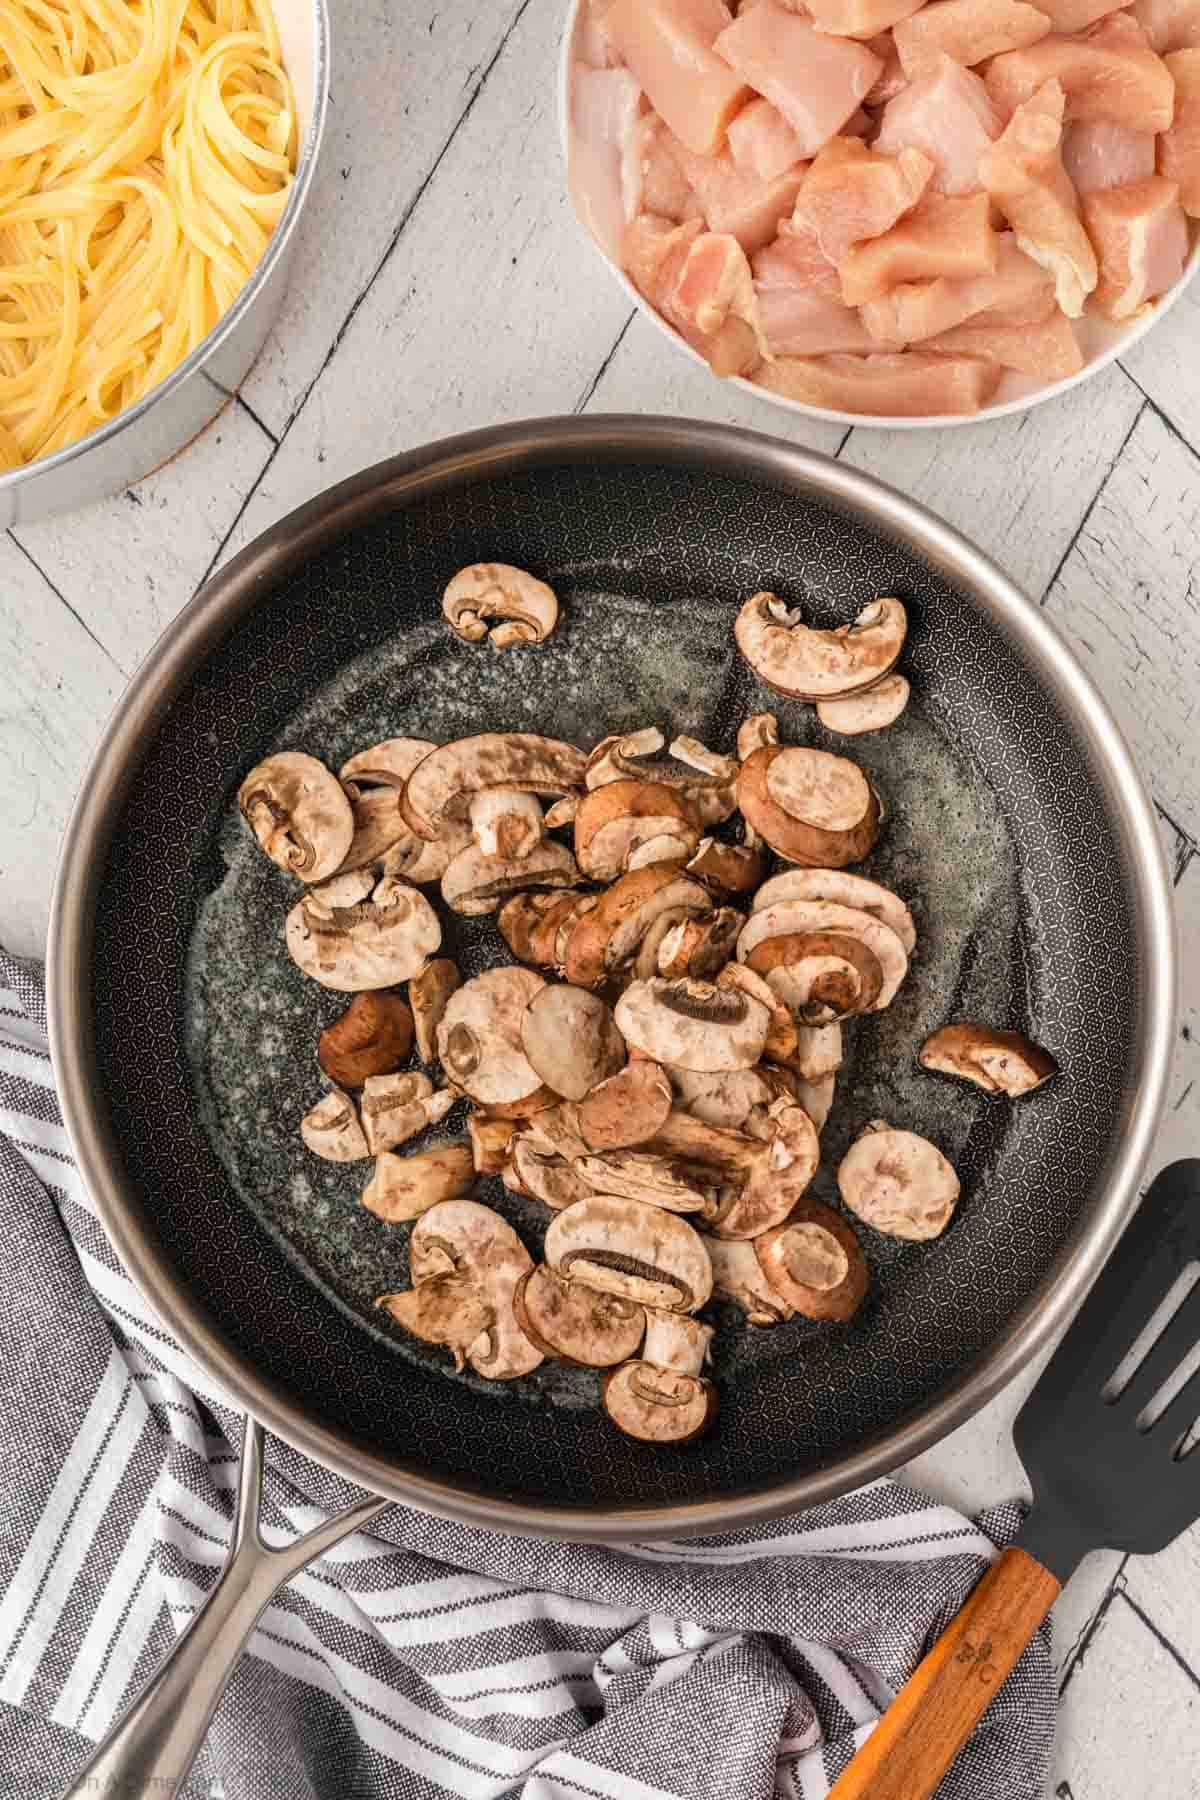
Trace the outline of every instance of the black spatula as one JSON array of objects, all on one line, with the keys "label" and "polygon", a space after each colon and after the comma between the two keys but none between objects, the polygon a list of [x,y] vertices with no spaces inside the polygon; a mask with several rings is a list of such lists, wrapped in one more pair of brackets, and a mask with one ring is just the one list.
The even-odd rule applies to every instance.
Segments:
[{"label": "black spatula", "polygon": [[1158,1552],[1200,1516],[1200,1447],[1193,1429],[1200,1406],[1200,1246],[1200,1160],[1177,1163],[1159,1176],[1015,1422],[1014,1440],[1034,1487],[1034,1507],[1016,1543],[992,1566],[836,1784],[829,1800],[929,1800],[995,1692],[1014,1666],[1084,1554],[1102,1547],[1143,1554]]}]

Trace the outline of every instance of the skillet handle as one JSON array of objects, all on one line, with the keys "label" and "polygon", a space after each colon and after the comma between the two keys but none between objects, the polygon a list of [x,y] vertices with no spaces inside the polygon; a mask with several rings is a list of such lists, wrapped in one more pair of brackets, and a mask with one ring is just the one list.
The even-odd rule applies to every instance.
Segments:
[{"label": "skillet handle", "polygon": [[1006,1550],[982,1578],[953,1622],[924,1659],[828,1795],[828,1800],[931,1800],[953,1760],[1050,1610],[1062,1587],[1058,1580],[1026,1551],[1016,1547]]},{"label": "skillet handle", "polygon": [[265,1544],[259,1530],[265,1435],[260,1424],[246,1418],[238,1497],[228,1560],[216,1586],[141,1693],[104,1738],[71,1787],[65,1800],[94,1800],[97,1793],[115,1793],[128,1800],[170,1800],[185,1783],[231,1675],[262,1612],[276,1591],[310,1562],[378,1515],[389,1502],[369,1499],[328,1520],[300,1538],[276,1550]]}]

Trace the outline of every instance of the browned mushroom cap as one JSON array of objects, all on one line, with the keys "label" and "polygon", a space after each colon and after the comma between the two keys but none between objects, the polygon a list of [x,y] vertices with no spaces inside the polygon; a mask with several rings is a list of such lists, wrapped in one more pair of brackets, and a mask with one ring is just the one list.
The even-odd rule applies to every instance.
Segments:
[{"label": "browned mushroom cap", "polygon": [[737,749],[739,761],[743,762],[757,750],[778,746],[780,741],[777,716],[772,713],[758,713],[744,720],[737,733]]},{"label": "browned mushroom cap", "polygon": [[488,855],[475,844],[468,846],[449,864],[442,878],[441,889],[443,899],[453,910],[465,916],[478,917],[494,912],[513,895],[537,887],[553,889],[569,887],[580,875],[574,857],[566,847],[552,840],[542,840],[528,855],[514,860]]},{"label": "browned mushroom cap", "polygon": [[332,1081],[343,1087],[360,1087],[369,1077],[393,1073],[407,1057],[413,1042],[414,1022],[410,1008],[399,995],[383,992],[358,993],[344,1013],[321,1033],[318,1043],[318,1063]]},{"label": "browned mushroom cap", "polygon": [[461,986],[462,978],[454,962],[445,958],[438,958],[428,963],[409,983],[409,996],[415,1028],[418,1053],[423,1062],[430,1065],[437,1060],[436,1032],[450,998]]},{"label": "browned mushroom cap", "polygon": [[578,986],[594,988],[635,954],[658,916],[679,907],[699,914],[711,911],[711,900],[702,885],[682,876],[675,864],[661,864],[635,870],[621,877],[602,895],[597,905],[578,919],[567,941],[563,968],[568,980]]},{"label": "browned mushroom cap", "polygon": [[753,595],[743,606],[735,623],[735,641],[750,667],[768,686],[791,697],[813,701],[839,698],[873,686],[892,670],[902,650],[908,620],[902,602],[891,597],[878,599],[865,606],[852,623],[832,630],[815,630],[802,625],[800,612],[789,608],[773,594],[762,592]]},{"label": "browned mushroom cap", "polygon": [[756,913],[785,900],[825,901],[847,906],[875,917],[893,931],[910,958],[916,948],[917,936],[911,913],[906,904],[892,891],[862,876],[842,870],[792,868],[772,877],[760,887],[752,904]]},{"label": "browned mushroom cap", "polygon": [[712,1229],[719,1238],[751,1239],[783,1221],[801,1198],[815,1174],[820,1161],[820,1141],[816,1128],[803,1108],[786,1098],[773,1102],[767,1113],[772,1125],[771,1135],[756,1147],[758,1154],[750,1165],[746,1181],[735,1203],[712,1223]]},{"label": "browned mushroom cap", "polygon": [[670,755],[676,761],[646,761],[665,746],[663,733],[654,727],[628,734],[611,736],[603,740],[588,758],[586,784],[590,791],[621,779],[658,783],[675,789],[688,804],[689,814],[703,825],[714,825],[730,817],[736,809],[736,764],[733,759],[716,755],[692,737],[677,737],[670,747]]},{"label": "browned mushroom cap", "polygon": [[622,1067],[626,1054],[625,1045],[608,1004],[593,992],[568,985],[543,986],[530,1003],[521,1022],[521,1041],[525,1056],[539,1077],[557,1094],[577,1102]]},{"label": "browned mushroom cap", "polygon": [[746,966],[765,977],[775,994],[788,1006],[796,1020],[809,1025],[828,1024],[871,1009],[882,991],[883,973],[878,958],[862,941],[846,933],[814,932],[781,935],[763,940],[751,952]]},{"label": "browned mushroom cap", "polygon": [[878,837],[881,816],[878,798],[860,768],[849,760],[813,749],[791,746],[755,751],[742,765],[738,786],[738,804],[751,827],[782,857],[812,867],[839,868],[867,857]]},{"label": "browned mushroom cap", "polygon": [[309,891],[287,916],[285,934],[288,951],[301,970],[327,988],[350,992],[388,988],[415,975],[441,944],[441,927],[427,900],[415,889],[387,876],[371,889],[371,878],[360,872],[344,876]]},{"label": "browned mushroom cap", "polygon": [[540,804],[534,795],[516,790],[487,788],[474,795],[469,803],[468,816],[475,842],[484,854],[510,861],[518,861],[528,856],[537,849],[545,833],[545,822]]},{"label": "browned mushroom cap", "polygon": [[502,1172],[503,1184],[509,1191],[539,1200],[556,1212],[592,1195],[594,1190],[562,1156],[541,1147],[540,1141],[523,1132],[514,1140],[511,1157]]},{"label": "browned mushroom cap", "polygon": [[657,1150],[623,1149],[581,1156],[571,1166],[592,1193],[624,1197],[677,1214],[699,1214],[709,1220],[731,1203],[735,1195],[721,1177],[700,1164],[691,1164]]},{"label": "browned mushroom cap", "polygon": [[616,1021],[626,1041],[660,1063],[708,1072],[753,1067],[763,1053],[772,1013],[761,1001],[738,990],[692,979],[670,981],[660,978],[630,983],[616,1004]]},{"label": "browned mushroom cap", "polygon": [[363,791],[378,788],[401,790],[418,764],[437,747],[432,741],[396,736],[354,754],[340,769],[339,778],[344,785]]},{"label": "browned mushroom cap", "polygon": [[582,871],[595,880],[610,881],[630,869],[652,862],[684,862],[695,852],[702,832],[684,798],[669,786],[645,781],[619,780],[593,789],[579,804],[574,823],[575,851]]},{"label": "browned mushroom cap", "polygon": [[669,1071],[676,1109],[717,1128],[732,1131],[743,1131],[756,1106],[766,1108],[776,1096],[771,1084],[759,1068],[719,1072],[699,1072],[677,1069]]},{"label": "browned mushroom cap", "polygon": [[630,967],[632,977],[645,980],[650,979],[659,973],[658,961],[661,945],[676,926],[696,915],[686,907],[674,907],[658,914],[646,932]]},{"label": "browned mushroom cap", "polygon": [[309,884],[326,880],[341,868],[355,833],[351,802],[336,776],[316,758],[301,752],[282,752],[265,759],[253,768],[239,787],[238,808],[264,852],[278,866]]},{"label": "browned mushroom cap", "polygon": [[658,951],[658,973],[669,978],[689,976],[706,980],[714,979],[734,954],[739,933],[745,922],[744,915],[731,908],[722,908],[703,918],[690,917],[676,924],[664,937]]},{"label": "browned mushroom cap", "polygon": [[545,1262],[562,1276],[664,1310],[691,1312],[699,1310],[711,1295],[712,1273],[707,1251],[698,1233],[679,1215],[635,1200],[597,1194],[558,1213],[548,1225],[544,1247]]},{"label": "browned mushroom cap", "polygon": [[[413,1230],[409,1248],[412,1279],[416,1290],[426,1281],[453,1274],[467,1282],[474,1297],[483,1301],[489,1315],[485,1327],[468,1342],[460,1331],[453,1342],[477,1372],[490,1379],[505,1380],[529,1373],[543,1361],[542,1353],[525,1337],[514,1314],[512,1300],[516,1287],[532,1267],[532,1259],[510,1225],[491,1209],[471,1201],[457,1199],[442,1203],[421,1216]],[[384,1297],[394,1317],[399,1315]]]},{"label": "browned mushroom cap", "polygon": [[718,987],[743,993],[768,1008],[770,1020],[762,1054],[776,1061],[785,1061],[796,1053],[798,1029],[785,1002],[774,993],[769,983],[746,964],[737,962],[726,964],[717,978]]},{"label": "browned mushroom cap", "polygon": [[[520,644],[542,643],[555,628],[558,617],[558,601],[551,587],[523,570],[504,563],[482,563],[468,566],[453,577],[443,593],[443,613],[453,632],[465,641],[476,642],[488,635],[494,648],[501,649]],[[504,621],[489,632],[485,623],[490,618]]]},{"label": "browned mushroom cap", "polygon": [[374,1175],[361,1195],[361,1205],[388,1223],[403,1222],[420,1216],[434,1206],[468,1192],[474,1182],[474,1169],[469,1146],[452,1143],[400,1156],[388,1151],[377,1155]]},{"label": "browned mushroom cap", "polygon": [[[857,938],[873,955],[881,968],[883,984],[871,1010],[880,1011],[890,1004],[908,972],[908,956],[901,941],[889,925],[855,907],[824,900],[793,900],[787,899],[753,911],[738,941],[738,958],[748,965],[757,947],[769,939],[813,932],[832,932]],[[774,991],[778,972],[773,969],[766,978]]]},{"label": "browned mushroom cap", "polygon": [[837,1176],[840,1193],[848,1208],[874,1229],[905,1240],[922,1241],[938,1236],[951,1218],[961,1189],[953,1168],[935,1145],[917,1134],[876,1122],[868,1126],[842,1159]]},{"label": "browned mushroom cap", "polygon": [[379,863],[392,848],[404,840],[412,840],[412,834],[401,812],[401,794],[398,789],[380,786],[358,791],[348,786],[353,818],[353,838],[338,872],[344,873]]},{"label": "browned mushroom cap", "polygon": [[487,1103],[483,1109],[490,1118],[524,1122],[555,1106],[559,1097],[546,1084],[539,1084],[533,1091],[512,1101]]},{"label": "browned mushroom cap", "polygon": [[672,1108],[671,1087],[661,1067],[654,1060],[631,1061],[621,1070],[593,1087],[586,1097],[580,1096],[578,1118],[580,1131],[589,1149],[599,1151],[635,1147],[653,1136]]},{"label": "browned mushroom cap", "polygon": [[816,710],[819,720],[827,729],[843,735],[859,735],[887,728],[904,713],[910,697],[910,684],[903,675],[892,673],[870,689],[847,697],[817,702]]},{"label": "browned mushroom cap", "polygon": [[475,1172],[479,1174],[492,1176],[501,1175],[507,1166],[518,1130],[516,1122],[493,1118],[477,1113],[471,1113],[466,1120]]},{"label": "browned mushroom cap", "polygon": [[738,895],[753,892],[762,880],[767,868],[766,854],[758,844],[729,844],[707,837],[702,839],[695,854],[686,865],[686,873],[697,877],[719,894]]},{"label": "browned mushroom cap", "polygon": [[493,1316],[488,1296],[478,1288],[470,1277],[443,1273],[430,1278],[411,1290],[382,1295],[375,1302],[376,1306],[388,1312],[395,1322],[412,1335],[425,1342],[446,1347],[451,1352],[455,1369],[462,1369],[469,1349],[490,1329]]},{"label": "browned mushroom cap", "polygon": [[1059,1071],[1055,1058],[1022,1034],[971,1022],[962,1022],[942,1027],[925,1041],[918,1056],[922,1068],[970,1081],[988,1093],[1019,1097],[1039,1087]]},{"label": "browned mushroom cap", "polygon": [[498,928],[512,951],[520,960],[538,968],[560,968],[565,954],[565,943],[578,920],[598,903],[599,896],[568,889],[559,891],[534,892],[515,895],[502,906],[497,917]]},{"label": "browned mushroom cap", "polygon": [[420,1073],[408,1072],[369,1077],[364,1086],[360,1108],[363,1127],[371,1154],[393,1150],[444,1118],[456,1103],[457,1095],[448,1089],[435,1093],[428,1077]]},{"label": "browned mushroom cap", "polygon": [[777,1292],[767,1280],[756,1253],[756,1240],[725,1240],[713,1238],[708,1245],[714,1280],[714,1293],[740,1307],[751,1325],[767,1326],[785,1322],[795,1315],[782,1293]]},{"label": "browned mushroom cap", "polygon": [[697,1437],[710,1425],[719,1407],[716,1389],[707,1379],[665,1371],[643,1361],[630,1361],[606,1376],[602,1391],[604,1409],[615,1425],[627,1436],[650,1443],[687,1442]]},{"label": "browned mushroom cap", "polygon": [[600,1368],[615,1366],[636,1355],[645,1330],[646,1316],[644,1309],[626,1298],[592,1289],[578,1281],[568,1281],[544,1265],[536,1265],[514,1292],[514,1311],[527,1337],[546,1355],[578,1366]]},{"label": "browned mushroom cap", "polygon": [[448,1001],[437,1031],[438,1055],[448,1077],[475,1100],[492,1108],[518,1103],[535,1094],[543,1085],[522,1050],[521,1029],[525,1010],[545,985],[543,978],[526,968],[492,968],[466,982]]},{"label": "browned mushroom cap", "polygon": [[453,742],[429,754],[412,773],[404,790],[404,815],[419,836],[432,840],[439,837],[450,819],[465,819],[472,797],[484,788],[497,787],[546,796],[561,796],[583,786],[585,759],[583,753],[570,744],[534,734],[515,733],[505,734],[489,733]]},{"label": "browned mushroom cap", "polygon": [[853,1229],[835,1210],[806,1195],[786,1222],[754,1239],[754,1250],[769,1286],[777,1292],[789,1308],[811,1319],[843,1321],[851,1317],[861,1304],[869,1285],[869,1270]]},{"label": "browned mushroom cap", "polygon": [[359,1160],[368,1156],[370,1152],[353,1100],[340,1089],[336,1088],[321,1099],[301,1120],[300,1131],[303,1142],[310,1151],[324,1160],[341,1163]]}]

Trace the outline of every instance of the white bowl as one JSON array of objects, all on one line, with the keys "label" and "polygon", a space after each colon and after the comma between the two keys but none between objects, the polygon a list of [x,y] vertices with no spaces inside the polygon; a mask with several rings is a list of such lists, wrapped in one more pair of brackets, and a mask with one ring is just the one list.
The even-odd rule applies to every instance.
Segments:
[{"label": "white bowl", "polygon": [[[1091,315],[1079,321],[1077,327],[1087,361],[1078,373],[1050,384],[1010,371],[1002,378],[997,398],[974,414],[909,417],[855,413],[815,406],[774,393],[740,377],[723,378],[758,399],[795,414],[849,426],[908,430],[965,426],[1016,414],[1066,393],[1104,369],[1148,334],[1171,308],[1200,269],[1200,225],[1189,220],[1193,248],[1179,282],[1143,316],[1128,325],[1114,325]],[[564,31],[559,71],[559,107],[564,166],[570,163],[570,83],[586,0],[571,0]],[[580,218],[579,227],[633,304],[653,323],[675,350],[706,368],[705,359],[681,338],[639,292],[625,273],[609,258]]]}]

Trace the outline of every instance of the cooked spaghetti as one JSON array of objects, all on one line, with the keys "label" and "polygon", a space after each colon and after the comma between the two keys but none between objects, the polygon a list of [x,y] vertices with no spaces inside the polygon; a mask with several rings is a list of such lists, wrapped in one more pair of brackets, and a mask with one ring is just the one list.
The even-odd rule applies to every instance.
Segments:
[{"label": "cooked spaghetti", "polygon": [[0,0],[0,467],[16,467],[78,439],[141,398],[184,359],[227,311],[257,264],[286,204],[296,158],[297,120],[274,17],[266,0]]}]

